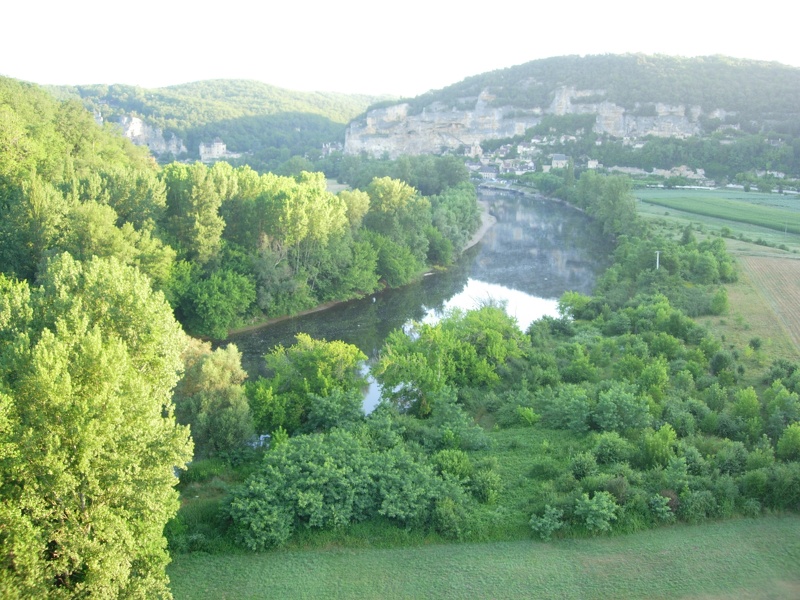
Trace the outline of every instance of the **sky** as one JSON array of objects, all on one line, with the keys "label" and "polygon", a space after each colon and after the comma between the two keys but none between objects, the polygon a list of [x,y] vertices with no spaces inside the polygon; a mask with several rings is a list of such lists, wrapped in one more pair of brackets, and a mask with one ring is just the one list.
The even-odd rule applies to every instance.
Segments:
[{"label": "sky", "polygon": [[41,84],[73,85],[118,83],[153,88],[208,79],[251,79],[296,91],[321,91],[410,97],[460,81],[466,77],[551,56],[638,53],[685,56],[720,55],[778,62],[800,68],[800,52],[794,19],[786,13],[787,3],[767,0],[737,8],[731,3],[677,0],[648,3],[627,0],[499,3],[444,0],[365,1],[361,0],[224,1],[145,0],[129,3],[89,0],[10,0],[2,10],[3,33],[0,37],[0,75]]}]

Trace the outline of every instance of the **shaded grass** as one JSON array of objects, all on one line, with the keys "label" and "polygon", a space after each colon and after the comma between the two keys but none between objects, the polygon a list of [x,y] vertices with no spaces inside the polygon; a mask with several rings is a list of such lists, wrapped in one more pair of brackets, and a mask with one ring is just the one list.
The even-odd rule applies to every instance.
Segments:
[{"label": "shaded grass", "polygon": [[797,598],[800,591],[800,516],[772,516],[690,526],[680,525],[623,536],[544,543],[530,540],[479,544],[446,544],[387,549],[338,549],[307,551],[279,551],[260,554],[178,555],[168,570],[175,599],[214,598],[454,598],[684,598],[688,597],[753,598]]}]

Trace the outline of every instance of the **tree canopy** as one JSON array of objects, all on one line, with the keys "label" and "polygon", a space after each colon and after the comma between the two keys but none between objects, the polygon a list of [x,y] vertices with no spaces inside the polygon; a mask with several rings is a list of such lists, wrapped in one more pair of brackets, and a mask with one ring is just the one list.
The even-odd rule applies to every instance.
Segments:
[{"label": "tree canopy", "polygon": [[50,259],[41,276],[41,285],[31,289],[27,284],[0,276],[3,301],[0,307],[0,511],[0,590],[4,597],[169,597],[164,569],[169,559],[162,528],[178,509],[175,469],[184,466],[192,455],[188,429],[177,425],[172,413],[171,393],[182,369],[180,357],[186,338],[161,294],[153,292],[146,277],[112,258],[79,263],[66,254]]}]

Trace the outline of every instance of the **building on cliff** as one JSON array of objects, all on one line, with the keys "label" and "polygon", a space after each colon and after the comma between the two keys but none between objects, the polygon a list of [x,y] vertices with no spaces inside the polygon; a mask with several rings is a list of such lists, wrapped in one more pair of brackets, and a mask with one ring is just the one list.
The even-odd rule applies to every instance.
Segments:
[{"label": "building on cliff", "polygon": [[204,143],[200,143],[199,148],[200,161],[204,163],[209,163],[228,158],[238,158],[242,154],[229,152],[228,153],[226,144],[218,137],[208,144]]}]

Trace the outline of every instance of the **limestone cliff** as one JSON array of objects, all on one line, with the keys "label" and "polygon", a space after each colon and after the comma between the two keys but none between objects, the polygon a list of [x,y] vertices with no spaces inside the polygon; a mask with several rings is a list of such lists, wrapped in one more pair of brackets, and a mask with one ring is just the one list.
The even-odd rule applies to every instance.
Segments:
[{"label": "limestone cliff", "polygon": [[524,108],[511,105],[496,106],[492,95],[484,89],[477,98],[461,98],[455,107],[435,101],[419,111],[412,111],[410,104],[406,103],[373,110],[350,124],[346,133],[345,154],[356,154],[365,152],[373,156],[410,154],[439,153],[473,145],[485,140],[506,138],[522,134],[539,123],[543,115],[594,114],[595,118],[594,131],[598,134],[633,139],[650,135],[665,137],[686,137],[701,134],[701,116],[719,118],[731,115],[719,110],[707,114],[698,106],[672,105],[661,103],[638,104],[631,110],[604,99],[604,90],[584,90],[564,86],[556,89],[552,102],[547,106]]},{"label": "limestone cliff", "polygon": [[123,134],[132,141],[135,145],[146,145],[154,155],[161,155],[170,153],[176,156],[187,153],[187,149],[183,141],[172,134],[165,136],[163,132],[160,128],[154,127],[146,123],[139,117],[127,115],[123,115],[119,120],[119,124],[122,128]]}]

